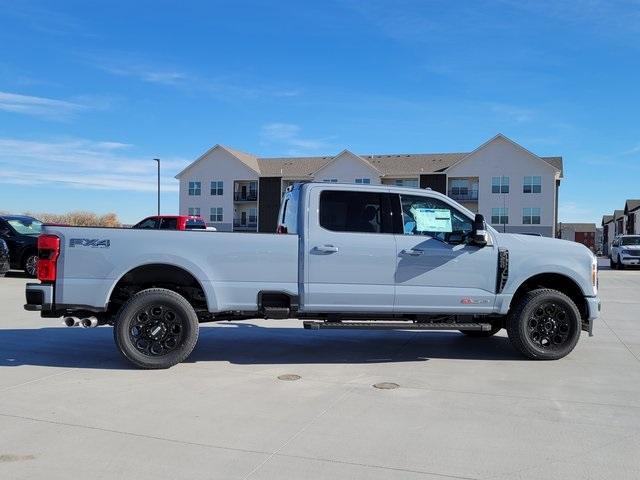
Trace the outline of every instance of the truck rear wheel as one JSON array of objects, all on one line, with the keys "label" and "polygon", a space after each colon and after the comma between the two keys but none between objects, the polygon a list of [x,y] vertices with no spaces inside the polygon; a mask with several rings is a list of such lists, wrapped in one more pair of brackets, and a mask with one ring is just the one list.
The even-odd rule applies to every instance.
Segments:
[{"label": "truck rear wheel", "polygon": [[185,360],[195,347],[198,337],[198,318],[191,304],[182,296],[170,290],[159,288],[151,288],[139,292],[133,296],[123,305],[118,313],[114,327],[114,338],[117,346],[124,357],[136,366],[147,369],[165,369]]},{"label": "truck rear wheel", "polygon": [[577,343],[581,332],[581,318],[577,306],[569,297],[558,291],[550,289],[537,289],[529,292],[519,300],[510,313],[507,322],[508,337],[515,348],[527,357],[532,359],[549,360],[560,359],[572,351]]}]

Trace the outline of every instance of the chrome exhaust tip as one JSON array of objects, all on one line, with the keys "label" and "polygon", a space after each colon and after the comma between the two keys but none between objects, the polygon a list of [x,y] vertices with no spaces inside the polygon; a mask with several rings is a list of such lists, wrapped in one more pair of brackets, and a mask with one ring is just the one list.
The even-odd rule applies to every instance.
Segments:
[{"label": "chrome exhaust tip", "polygon": [[94,316],[90,316],[92,317],[88,317],[81,319],[80,323],[83,328],[93,328],[98,326],[98,319]]},{"label": "chrome exhaust tip", "polygon": [[72,327],[80,325],[80,319],[76,317],[65,317],[63,320],[64,325],[68,327]]}]

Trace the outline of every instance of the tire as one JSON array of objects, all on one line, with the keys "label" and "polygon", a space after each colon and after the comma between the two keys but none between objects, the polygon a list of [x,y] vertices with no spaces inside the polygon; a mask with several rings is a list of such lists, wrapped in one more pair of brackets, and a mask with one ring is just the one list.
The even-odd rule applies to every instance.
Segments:
[{"label": "tire", "polygon": [[124,357],[136,366],[145,369],[165,369],[184,361],[191,353],[197,342],[199,331],[198,318],[191,304],[182,296],[170,290],[159,288],[151,288],[139,292],[130,298],[120,309],[117,315],[114,327],[114,339],[119,350]]},{"label": "tire", "polygon": [[492,327],[490,331],[466,330],[461,330],[459,331],[469,337],[476,338],[487,338],[492,336],[499,332],[503,328],[502,321],[492,322]]},{"label": "tire", "polygon": [[513,308],[507,319],[507,328],[508,336],[514,348],[530,359],[543,360],[554,360],[562,358],[571,352],[576,345],[581,333],[581,319],[579,311],[574,302],[566,295],[556,290],[548,289],[537,289],[527,293]]},{"label": "tire", "polygon": [[22,263],[22,267],[26,274],[34,279],[37,275],[38,254],[36,253],[32,252],[25,255]]},{"label": "tire", "polygon": [[610,257],[610,269],[616,270],[616,266],[615,262],[614,262],[612,257]]}]

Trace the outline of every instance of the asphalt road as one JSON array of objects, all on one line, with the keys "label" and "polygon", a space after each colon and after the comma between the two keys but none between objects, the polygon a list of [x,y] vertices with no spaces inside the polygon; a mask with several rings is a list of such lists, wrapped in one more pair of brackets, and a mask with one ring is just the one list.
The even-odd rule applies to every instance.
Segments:
[{"label": "asphalt road", "polygon": [[[0,479],[8,479],[275,479],[593,479],[639,479],[640,468],[640,271],[602,271],[599,279],[604,312],[591,339],[584,333],[573,354],[557,362],[524,361],[511,347],[503,331],[491,339],[472,339],[455,332],[304,331],[296,320],[261,320],[203,326],[198,346],[187,362],[165,371],[139,371],[123,361],[114,347],[111,328],[63,328],[58,320],[47,320],[22,310],[24,277],[0,278]],[[378,382],[396,382],[397,389],[372,388]],[[289,381],[277,379],[284,374],[300,375],[300,380]]]}]

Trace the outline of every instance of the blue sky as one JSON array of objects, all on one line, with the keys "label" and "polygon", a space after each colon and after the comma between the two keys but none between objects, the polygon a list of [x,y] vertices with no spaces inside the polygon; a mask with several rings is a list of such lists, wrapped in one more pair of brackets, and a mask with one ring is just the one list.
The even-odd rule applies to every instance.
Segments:
[{"label": "blue sky", "polygon": [[155,211],[155,157],[163,158],[163,213],[178,211],[176,172],[217,142],[260,155],[335,154],[346,148],[363,153],[402,153],[470,151],[500,131],[538,155],[563,155],[566,177],[561,187],[560,218],[564,221],[596,221],[640,192],[640,1],[506,0],[482,2],[356,0],[311,2],[241,0],[198,2],[138,1],[0,2],[0,210],[61,212],[80,209],[116,213],[128,223]]}]

